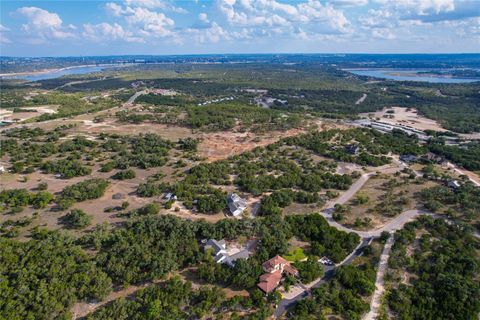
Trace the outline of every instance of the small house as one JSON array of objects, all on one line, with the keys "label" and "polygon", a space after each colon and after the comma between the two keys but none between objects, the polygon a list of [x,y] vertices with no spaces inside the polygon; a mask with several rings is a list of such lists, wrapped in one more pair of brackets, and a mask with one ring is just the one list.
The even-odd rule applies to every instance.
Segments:
[{"label": "small house", "polygon": [[429,152],[424,155],[423,159],[428,162],[433,163],[441,164],[445,162],[446,161],[444,157],[439,155],[434,154],[434,153]]},{"label": "small house", "polygon": [[450,188],[454,189],[458,189],[461,185],[460,184],[457,180],[451,180],[447,182],[447,186]]},{"label": "small house", "polygon": [[164,199],[169,200],[177,200],[177,196],[172,193],[167,193],[164,197]]},{"label": "small house", "polygon": [[234,193],[230,193],[227,197],[227,202],[230,213],[234,216],[238,216],[243,213],[243,211],[247,208],[247,204],[246,201],[236,194]]},{"label": "small house", "polygon": [[403,154],[405,155],[400,155],[400,160],[403,162],[408,163],[415,162],[417,160],[417,156],[416,156],[412,154]]},{"label": "small house", "polygon": [[215,263],[224,263],[230,266],[230,267],[234,267],[235,263],[238,259],[248,259],[250,255],[250,251],[246,249],[239,250],[231,250],[233,249],[228,250],[226,244],[225,240],[220,240],[218,241],[214,239],[210,239],[205,243],[204,247],[204,251],[211,250],[214,257]]},{"label": "small house", "polygon": [[360,148],[358,144],[350,144],[345,147],[346,152],[353,155],[358,155],[360,151]]}]

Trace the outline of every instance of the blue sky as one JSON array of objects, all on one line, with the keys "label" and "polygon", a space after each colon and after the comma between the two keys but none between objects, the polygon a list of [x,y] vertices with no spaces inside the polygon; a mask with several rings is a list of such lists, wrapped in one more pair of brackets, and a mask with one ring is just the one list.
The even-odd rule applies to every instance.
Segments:
[{"label": "blue sky", "polygon": [[125,54],[186,54],[219,53],[395,53],[480,52],[480,0],[300,0],[296,1],[278,0],[222,0],[196,1],[152,0],[84,1],[61,0],[55,1],[9,1],[1,0],[0,45],[1,55],[24,56],[106,55]]}]

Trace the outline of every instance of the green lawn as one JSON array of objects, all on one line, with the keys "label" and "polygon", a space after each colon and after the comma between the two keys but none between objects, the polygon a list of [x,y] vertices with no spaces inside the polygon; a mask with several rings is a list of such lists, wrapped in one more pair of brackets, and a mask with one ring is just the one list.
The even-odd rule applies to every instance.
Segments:
[{"label": "green lawn", "polygon": [[293,250],[292,250],[286,255],[283,256],[285,259],[291,262],[298,262],[307,259],[307,257],[305,254],[303,249],[301,248],[297,248]]}]

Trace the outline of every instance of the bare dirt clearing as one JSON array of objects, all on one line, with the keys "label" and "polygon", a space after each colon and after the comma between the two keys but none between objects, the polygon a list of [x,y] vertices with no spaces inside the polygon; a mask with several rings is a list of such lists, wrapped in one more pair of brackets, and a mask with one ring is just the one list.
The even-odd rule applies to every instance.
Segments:
[{"label": "bare dirt clearing", "polygon": [[249,132],[228,132],[206,133],[201,135],[202,139],[198,149],[198,154],[202,157],[206,157],[211,162],[218,160],[225,159],[233,155],[239,154],[253,149],[257,147],[265,146],[275,142],[284,137],[294,136],[303,132],[302,130],[296,129],[292,129],[287,131],[277,131],[259,135]]},{"label": "bare dirt clearing", "polygon": [[14,112],[11,110],[2,110],[0,113],[0,120],[7,121],[23,121],[39,116],[43,114],[52,114],[56,113],[59,106],[57,105],[46,105],[44,106],[26,107],[22,107],[21,110],[26,110],[21,112]]},{"label": "bare dirt clearing", "polygon": [[[392,204],[399,214],[407,210],[418,209],[419,205],[415,198],[415,194],[421,190],[435,185],[434,182],[429,181],[419,184],[412,182],[396,186],[391,189],[385,186],[390,182],[390,176],[381,175],[374,176],[367,181],[357,193],[355,197],[350,200],[347,204],[352,210],[344,215],[344,220],[341,221],[342,224],[360,230],[366,230],[375,229],[386,224],[397,215],[390,211]],[[360,204],[356,200],[361,197],[368,199],[366,203]],[[368,225],[361,225],[357,219],[361,221],[369,221]],[[401,203],[396,203],[401,198],[406,201]]]},{"label": "bare dirt clearing", "polygon": [[[381,121],[384,122],[396,125],[407,125],[419,130],[425,130],[446,131],[437,121],[427,118],[418,114],[417,110],[413,108],[395,107],[390,108],[384,108],[383,110],[372,113],[361,114],[361,116],[370,117],[374,119],[379,117]],[[392,111],[393,109],[394,113],[388,113]]]}]

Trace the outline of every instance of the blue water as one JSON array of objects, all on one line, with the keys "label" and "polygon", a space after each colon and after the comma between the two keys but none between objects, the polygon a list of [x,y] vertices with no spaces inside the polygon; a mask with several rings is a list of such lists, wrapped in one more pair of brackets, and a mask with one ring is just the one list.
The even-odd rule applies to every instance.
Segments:
[{"label": "blue water", "polygon": [[[399,69],[364,69],[360,70],[349,69],[345,70],[358,75],[364,76],[368,76],[378,78],[394,80],[399,81],[420,81],[434,83],[468,83],[478,81],[480,81],[480,79],[454,78],[430,76],[411,76],[410,74],[417,72],[430,71],[422,69],[409,70]],[[404,73],[406,75],[396,75]],[[397,73],[394,75],[390,73]]]},{"label": "blue water", "polygon": [[30,81],[37,81],[41,80],[52,79],[60,77],[67,75],[78,75],[92,73],[101,71],[109,67],[114,67],[112,66],[80,66],[78,67],[74,67],[66,69],[60,70],[51,71],[43,73],[26,75],[6,76],[2,78],[9,79],[22,79]]}]

